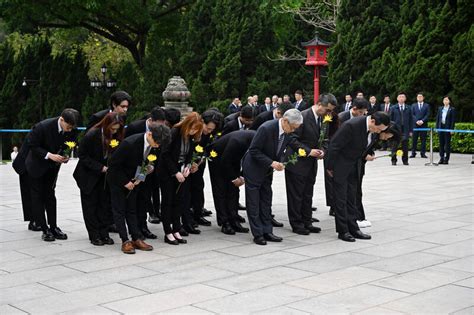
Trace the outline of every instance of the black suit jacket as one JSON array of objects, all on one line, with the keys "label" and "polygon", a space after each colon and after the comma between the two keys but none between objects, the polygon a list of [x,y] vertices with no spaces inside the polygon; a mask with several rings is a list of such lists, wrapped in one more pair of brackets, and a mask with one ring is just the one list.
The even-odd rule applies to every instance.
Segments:
[{"label": "black suit jacket", "polygon": [[273,120],[274,118],[273,111],[264,111],[257,116],[249,129],[253,130],[257,130],[261,125],[267,121]]},{"label": "black suit jacket", "polygon": [[340,124],[341,124],[349,120],[350,120],[351,116],[350,118],[350,109],[349,111],[345,111],[338,114],[338,119]]},{"label": "black suit jacket", "polygon": [[58,170],[60,165],[49,159],[45,159],[48,152],[55,154],[61,154],[65,148],[65,141],[76,141],[77,135],[77,130],[61,133],[58,132],[58,121],[59,117],[54,117],[42,121],[36,124],[28,135],[29,141],[29,151],[25,163],[28,174],[34,178],[38,178],[44,175],[49,170]]},{"label": "black suit jacket", "polygon": [[255,136],[256,132],[252,130],[239,130],[223,136],[214,142],[213,142],[209,149],[217,152],[217,157],[212,159],[211,163],[217,167],[223,177],[230,181],[236,179],[241,173],[241,161],[244,155],[247,151],[254,136]]},{"label": "black suit jacket", "polygon": [[[450,106],[449,107],[448,112],[446,117],[444,129],[454,129],[455,124],[456,120],[456,112],[454,107]],[[440,106],[438,110],[436,122],[436,128],[441,129],[442,127],[442,111],[444,106]]]},{"label": "black suit jacket", "polygon": [[226,124],[226,123],[235,119],[240,115],[240,112],[236,112],[231,114],[230,114],[224,118],[224,124]]},{"label": "black suit jacket", "polygon": [[402,132],[402,140],[407,140],[409,139],[409,135],[413,130],[413,116],[411,107],[405,104],[404,108],[403,113],[401,113],[399,104],[397,104],[392,106],[390,115],[391,119],[391,121],[395,122],[400,128]]},{"label": "black suit jacket", "polygon": [[[107,179],[110,187],[121,188],[125,189],[124,186],[134,178],[138,166],[141,166],[144,160],[144,133],[133,135],[123,140],[112,154],[108,161],[109,167],[108,166]],[[157,154],[157,149],[152,148],[149,154]]]},{"label": "black suit jacket", "polygon": [[[286,166],[286,170],[299,175],[304,176],[309,174],[308,170],[312,169],[317,170],[317,159],[309,156],[310,150],[313,149],[319,149],[320,127],[316,120],[318,117],[314,113],[313,109],[310,108],[302,112],[303,119],[303,123],[294,133],[294,137],[296,137],[297,142],[294,143],[300,148],[302,148],[306,151],[307,157],[298,157],[298,161],[293,165],[290,164]],[[285,160],[296,151],[290,147],[285,151]]]},{"label": "black suit jacket", "polygon": [[362,156],[367,149],[368,140],[367,123],[367,116],[361,116],[359,117],[355,117],[342,124],[330,142],[328,151],[327,162],[327,170],[334,170],[334,176],[339,178],[345,176],[350,173],[352,169],[362,157]]},{"label": "black suit jacket", "polygon": [[222,135],[224,135],[234,131],[240,130],[239,125],[238,118],[239,116],[236,117],[236,118],[230,121],[226,122],[222,131]]},{"label": "black suit jacket", "polygon": [[80,143],[78,153],[79,161],[74,171],[73,175],[79,188],[86,194],[90,194],[94,188],[100,177],[104,175],[102,172],[103,167],[107,165],[107,159],[104,157],[106,153],[102,139],[102,134],[101,129],[96,128],[92,128],[85,134]]},{"label": "black suit jacket", "polygon": [[368,107],[367,115],[370,115],[380,110],[380,108],[379,104],[375,104],[372,108],[372,106],[369,102]]},{"label": "black suit jacket", "polygon": [[293,104],[297,110],[298,109],[299,111],[303,111],[309,108],[310,107],[308,103],[304,100],[302,100],[298,108],[296,108],[297,104],[297,102],[294,102]]},{"label": "black suit jacket", "polygon": [[130,123],[125,130],[125,137],[128,137],[135,134],[140,133],[145,133],[146,131],[146,123],[147,119],[141,119]]},{"label": "black suit jacket", "polygon": [[23,144],[22,144],[17,156],[14,161],[13,160],[12,166],[18,175],[22,175],[27,173],[25,164],[27,156],[29,152],[29,135],[27,135],[24,140]]},{"label": "black suit jacket", "polygon": [[89,119],[88,125],[86,127],[87,131],[88,130],[103,119],[110,111],[110,109],[104,109],[104,110],[97,112],[91,115],[91,116]]},{"label": "black suit jacket", "polygon": [[270,103],[270,108],[268,111],[266,106],[265,104],[261,104],[260,106],[259,104],[258,110],[258,114],[260,114],[266,112],[271,112],[275,107],[271,104]]},{"label": "black suit jacket", "polygon": [[[182,138],[181,133],[181,129],[177,128],[171,128],[171,143],[166,147],[162,147],[160,157],[158,161],[157,170],[158,174],[164,178],[173,176],[182,170],[179,167],[179,154],[180,156]],[[192,158],[195,146],[195,144],[191,137],[189,139],[190,143],[189,150],[185,158],[184,164],[190,164]]]}]

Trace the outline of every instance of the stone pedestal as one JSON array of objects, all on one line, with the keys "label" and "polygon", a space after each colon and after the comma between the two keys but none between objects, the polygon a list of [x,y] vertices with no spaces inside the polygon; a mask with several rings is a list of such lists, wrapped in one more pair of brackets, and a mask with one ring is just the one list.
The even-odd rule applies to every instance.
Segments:
[{"label": "stone pedestal", "polygon": [[169,80],[166,88],[162,95],[164,99],[165,108],[174,108],[180,111],[183,118],[193,110],[193,108],[188,106],[191,94],[187,87],[186,82],[181,77],[177,76],[173,76]]}]

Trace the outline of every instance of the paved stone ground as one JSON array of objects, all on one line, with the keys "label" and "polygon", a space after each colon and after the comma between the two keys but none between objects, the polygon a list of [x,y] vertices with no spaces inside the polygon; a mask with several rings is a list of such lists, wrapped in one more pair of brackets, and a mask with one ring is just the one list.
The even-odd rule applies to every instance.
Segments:
[{"label": "paved stone ground", "polygon": [[[274,230],[276,234],[284,237],[283,243],[260,246],[252,244],[250,235],[225,236],[218,229],[212,216],[213,226],[203,229],[202,235],[189,237],[187,245],[171,246],[164,244],[161,225],[152,225],[151,230],[159,235],[159,240],[151,241],[155,251],[127,255],[121,254],[119,245],[95,247],[89,243],[83,223],[78,189],[71,175],[75,165],[74,160],[61,170],[57,187],[59,226],[68,233],[69,240],[50,243],[41,242],[39,232],[28,231],[22,219],[18,179],[10,165],[0,166],[0,239],[2,250],[0,257],[0,314],[23,313],[107,314],[112,313],[240,313],[293,314],[316,313],[399,314],[474,314],[473,205],[473,168],[470,155],[453,155],[450,166],[425,167],[426,160],[412,159],[409,166],[391,166],[387,157],[368,164],[364,185],[366,213],[374,226],[365,230],[373,235],[373,240],[348,243],[337,240],[333,220],[324,204],[323,180],[318,176],[314,201],[319,210],[314,215],[321,220],[322,234],[303,236],[292,234],[287,221],[284,179],[281,173],[274,177],[274,210],[277,219],[285,223],[285,227]],[[206,207],[213,210],[209,183],[206,185]]]}]

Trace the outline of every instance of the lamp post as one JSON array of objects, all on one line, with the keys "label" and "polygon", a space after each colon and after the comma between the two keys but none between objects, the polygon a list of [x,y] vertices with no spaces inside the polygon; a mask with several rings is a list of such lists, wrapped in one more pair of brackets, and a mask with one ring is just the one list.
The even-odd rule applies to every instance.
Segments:
[{"label": "lamp post", "polygon": [[42,119],[42,109],[43,105],[42,98],[42,87],[41,83],[42,73],[42,65],[40,62],[39,69],[39,79],[27,79],[27,77],[25,77],[23,78],[22,87],[27,87],[30,85],[39,84],[39,121],[43,120]]},{"label": "lamp post", "polygon": [[318,34],[316,34],[315,38],[307,42],[302,42],[301,45],[306,48],[306,53],[307,53],[305,65],[310,66],[314,66],[314,77],[313,81],[314,87],[314,104],[317,104],[319,97],[320,73],[320,67],[326,66],[328,65],[327,58],[327,49],[330,45],[330,43],[324,41],[318,37]]},{"label": "lamp post", "polygon": [[112,79],[109,78],[107,81],[106,77],[107,69],[105,63],[101,66],[100,70],[102,74],[102,80],[100,80],[96,77],[90,81],[90,86],[97,89],[100,88],[106,89],[113,88],[116,86],[116,81]]}]

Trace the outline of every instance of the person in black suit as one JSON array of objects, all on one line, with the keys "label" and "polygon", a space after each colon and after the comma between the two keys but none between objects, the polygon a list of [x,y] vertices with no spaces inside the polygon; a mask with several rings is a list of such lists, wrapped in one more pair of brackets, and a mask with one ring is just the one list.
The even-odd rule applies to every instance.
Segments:
[{"label": "person in black suit", "polygon": [[[411,107],[407,106],[405,103],[407,98],[405,92],[400,92],[397,97],[398,104],[391,107],[390,114],[391,121],[393,121],[397,124],[401,131],[401,144],[403,153],[402,160],[404,165],[409,165],[408,160],[408,145],[409,139],[412,135],[413,131],[413,116]],[[392,160],[392,165],[396,165],[397,161],[397,156],[396,154],[397,148],[393,148],[391,162]]]},{"label": "person in black suit", "polygon": [[272,105],[270,97],[266,97],[264,103],[264,104],[259,105],[258,109],[258,113],[256,114],[260,114],[264,112],[272,112],[275,107]]},{"label": "person in black suit", "polygon": [[367,115],[371,115],[375,112],[380,110],[380,107],[378,103],[377,105],[377,100],[375,96],[373,95],[369,97],[369,104],[367,108]]},{"label": "person in black suit", "polygon": [[31,194],[28,176],[26,169],[25,161],[29,151],[29,141],[28,136],[26,136],[23,143],[17,156],[12,163],[12,167],[19,176],[21,197],[24,221],[29,221],[28,230],[37,231],[42,231],[41,227],[36,224],[33,217],[31,201]]},{"label": "person in black suit", "polygon": [[267,121],[281,118],[286,111],[292,108],[294,108],[292,104],[289,102],[283,102],[285,103],[279,104],[271,111],[265,111],[258,115],[257,116],[253,122],[249,129],[252,130],[257,130],[261,125]]},{"label": "person in black suit", "polygon": [[[166,146],[170,138],[170,131],[168,127],[164,125],[151,125],[146,133],[135,134],[123,140],[108,160],[109,164],[107,175],[107,182],[110,186],[111,200],[115,223],[122,241],[122,252],[128,254],[134,254],[136,249],[148,251],[154,248],[143,241],[143,236],[138,227],[136,211],[137,209],[137,188],[144,179],[138,179],[140,169],[146,164],[146,175],[152,174],[154,170],[149,161],[149,156],[156,155],[156,149],[162,146]],[[132,241],[128,240],[131,233]]]},{"label": "person in black suit", "polygon": [[234,98],[232,102],[228,107],[228,114],[230,114],[238,112],[241,110],[241,106],[242,106],[241,102],[239,98]]},{"label": "person in black suit", "polygon": [[[323,162],[324,170],[325,190],[326,204],[329,208],[329,215],[335,216],[335,208],[334,203],[335,205],[333,190],[333,179],[327,173],[327,165],[328,163],[327,158],[327,154],[326,154]],[[331,120],[328,124],[328,131],[324,140],[323,139],[322,148],[326,153],[327,152],[330,141],[339,128],[340,123],[338,114],[336,110],[335,110],[327,114],[331,116]]]},{"label": "person in black suit", "polygon": [[295,109],[297,109],[300,111],[302,111],[307,109],[310,107],[303,98],[303,93],[301,90],[297,90],[295,93],[295,100],[296,100],[293,104]]},{"label": "person in black suit", "polygon": [[241,175],[241,160],[245,153],[248,149],[255,134],[254,130],[239,130],[221,137],[209,146],[208,153],[213,151],[218,155],[210,159],[209,163],[209,167],[214,203],[217,215],[218,225],[222,226],[221,231],[225,234],[232,235],[237,232],[246,233],[250,230],[241,226],[238,216],[239,187],[245,183],[244,179]]},{"label": "person in black suit", "polygon": [[[186,210],[183,215],[183,221],[185,221],[185,225],[192,225],[196,224],[206,226],[210,226],[212,223],[204,218],[205,211],[208,211],[204,207],[205,202],[204,191],[204,173],[206,165],[206,159],[200,161],[198,169],[195,173],[190,174],[190,179],[191,205],[192,211],[189,209],[184,209]],[[222,114],[215,109],[209,109],[202,113],[203,129],[200,141],[195,146],[192,150],[196,150],[196,146],[199,145],[206,151],[208,146],[213,142],[222,128],[224,118]]]},{"label": "person in black suit", "polygon": [[[192,112],[186,116],[184,120],[174,126],[171,131],[171,142],[169,146],[163,148],[158,165],[158,171],[162,193],[162,223],[165,234],[164,241],[169,244],[174,245],[187,242],[181,236],[182,227],[181,218],[183,211],[190,208],[190,180],[187,179],[189,175],[197,171],[198,167],[197,163],[193,159],[195,143],[200,140],[203,128],[203,122],[201,116],[196,112]],[[200,231],[191,226],[185,226],[185,232],[199,235]]]},{"label": "person in black suit", "polygon": [[[305,152],[304,157],[298,157],[298,161],[293,165],[286,165],[285,170],[286,189],[288,204],[288,215],[291,227],[294,233],[302,235],[309,235],[310,233],[319,233],[321,229],[312,225],[312,203],[314,186],[316,179],[318,160],[324,157],[324,152],[320,146],[321,128],[325,127],[322,123],[324,115],[336,109],[337,101],[334,95],[330,94],[322,94],[319,98],[318,103],[301,113],[303,118],[303,123],[294,133],[300,146]],[[290,156],[296,152],[290,148],[286,152],[285,156]]]},{"label": "person in black suit", "polygon": [[352,118],[361,116],[366,114],[368,106],[369,106],[368,102],[364,99],[356,98],[352,103],[350,110],[339,113],[338,116],[340,124],[342,124]]},{"label": "person in black suit", "polygon": [[[275,236],[272,232],[271,214],[272,192],[271,186],[273,177],[272,170],[282,171],[285,167],[282,163],[283,153],[287,146],[296,143],[293,138],[289,135],[301,125],[303,119],[300,112],[295,109],[290,109],[285,113],[281,119],[269,121],[260,126],[248,150],[243,159],[242,165],[245,182],[247,214],[255,243],[259,245],[266,245],[266,241],[281,242],[282,238]],[[293,148],[297,150],[298,146]]]},{"label": "person in black suit", "polygon": [[241,112],[240,110],[239,115],[235,115],[235,119],[226,122],[222,131],[222,135],[224,135],[233,131],[240,130],[244,130],[250,128],[254,120],[255,112],[254,114],[255,111],[251,106],[247,105],[242,107]]},{"label": "person in black suit", "polygon": [[341,104],[340,111],[341,112],[349,111],[352,106],[352,97],[349,93],[345,95],[345,103]]},{"label": "person in black suit", "polygon": [[124,130],[123,121],[118,113],[110,112],[98,124],[90,129],[81,140],[78,153],[79,161],[73,174],[77,184],[80,189],[82,209],[85,223],[91,243],[96,246],[110,245],[114,244],[113,240],[109,237],[108,227],[110,223],[110,191],[108,186],[106,185],[107,161],[117,145],[123,140]]},{"label": "person in black suit", "polygon": [[[417,93],[417,102],[411,105],[413,116],[413,120],[415,123],[415,128],[428,128],[428,121],[430,114],[430,105],[424,102],[424,96],[422,92]],[[422,158],[427,158],[426,153],[426,145],[427,131],[413,131],[413,135],[412,152],[410,158],[415,158],[416,154],[417,147],[418,141],[418,137],[422,138],[421,139],[421,144],[420,153]]]},{"label": "person in black suit", "polygon": [[379,133],[388,128],[390,121],[389,116],[381,112],[377,112],[372,115],[367,117],[363,116],[354,118],[341,125],[329,144],[328,155],[328,163],[327,172],[329,176],[333,177],[333,182],[334,194],[336,198],[335,203],[335,212],[336,230],[338,234],[338,238],[344,241],[354,242],[355,238],[364,239],[370,239],[370,236],[361,232],[356,221],[357,216],[356,201],[358,174],[358,163],[370,143],[373,133]]},{"label": "person in black suit", "polygon": [[[79,119],[79,113],[74,109],[66,108],[61,114],[61,116],[44,120],[35,125],[28,136],[29,142],[29,151],[25,163],[30,182],[32,211],[34,219],[38,226],[41,226],[43,233],[41,238],[45,241],[53,241],[56,239],[67,240],[67,236],[57,225],[57,210],[55,192],[55,187],[60,165],[69,161],[69,156],[63,156],[66,141],[76,141],[77,133],[76,126]],[[47,213],[48,224],[46,223],[45,212],[45,208]]]},{"label": "person in black suit", "polygon": [[181,113],[178,109],[174,108],[164,108],[165,114],[166,121],[165,122],[168,127],[171,128],[175,125],[181,121]]},{"label": "person in black suit", "polygon": [[[448,95],[443,98],[443,106],[439,107],[437,115],[436,124],[436,129],[454,129],[456,121],[456,112],[455,108],[451,105],[451,99]],[[438,132],[440,150],[439,148],[440,159],[439,164],[448,164],[449,162],[451,147],[451,137],[453,133],[449,132]]]},{"label": "person in black suit", "polygon": [[116,112],[120,114],[124,122],[126,121],[126,115],[130,105],[131,105],[131,96],[127,92],[123,91],[117,91],[111,94],[110,101],[110,105],[109,109],[105,109],[93,114],[90,118],[86,130],[88,130],[94,126],[98,123],[104,118],[107,113],[112,112]]}]

